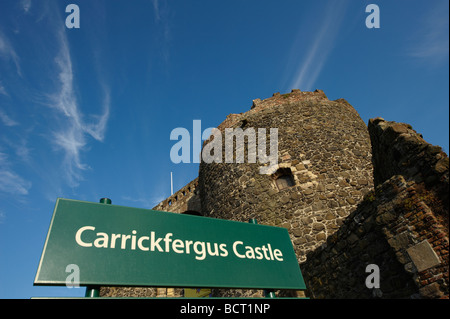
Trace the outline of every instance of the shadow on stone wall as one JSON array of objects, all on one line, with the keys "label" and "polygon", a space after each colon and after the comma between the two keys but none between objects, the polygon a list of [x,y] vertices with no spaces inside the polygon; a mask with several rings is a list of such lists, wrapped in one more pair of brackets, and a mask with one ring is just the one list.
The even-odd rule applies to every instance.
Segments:
[{"label": "shadow on stone wall", "polygon": [[[355,210],[349,215],[337,232],[327,238],[326,243],[307,256],[307,261],[300,265],[310,294],[311,298],[449,298],[448,237],[448,157],[440,148],[429,144],[407,124],[388,122],[379,118],[369,121],[369,131],[371,136],[376,190],[368,194]],[[376,264],[379,269],[379,288],[367,288],[366,279],[371,273],[366,271],[366,266]]]}]

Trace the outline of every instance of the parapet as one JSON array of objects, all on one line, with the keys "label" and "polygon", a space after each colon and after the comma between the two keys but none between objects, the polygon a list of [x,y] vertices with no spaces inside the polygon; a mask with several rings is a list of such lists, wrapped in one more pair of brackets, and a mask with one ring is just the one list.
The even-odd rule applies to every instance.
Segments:
[{"label": "parapet", "polygon": [[416,132],[409,124],[386,121],[382,118],[378,117],[369,121],[368,127],[372,142],[372,147],[374,171],[374,178],[375,186],[379,185],[388,179],[395,175],[403,175],[406,180],[414,180],[419,183],[423,181],[429,184],[444,183],[448,189],[449,177],[448,175],[449,163],[448,155],[443,152],[441,147],[432,145],[428,143],[423,139],[422,135]]},{"label": "parapet", "polygon": [[281,94],[278,92],[274,93],[271,97],[263,100],[259,99],[254,99],[251,109],[259,110],[276,105],[281,103],[285,103],[286,101],[291,102],[305,101],[308,100],[312,101],[325,100],[329,100],[325,94],[322,90],[316,90],[312,92],[303,92],[298,89],[292,89],[291,93]]},{"label": "parapet", "polygon": [[201,210],[197,187],[198,187],[198,178],[196,178],[169,197],[163,201],[153,208],[155,210],[171,212],[177,213],[194,212],[200,213]]}]

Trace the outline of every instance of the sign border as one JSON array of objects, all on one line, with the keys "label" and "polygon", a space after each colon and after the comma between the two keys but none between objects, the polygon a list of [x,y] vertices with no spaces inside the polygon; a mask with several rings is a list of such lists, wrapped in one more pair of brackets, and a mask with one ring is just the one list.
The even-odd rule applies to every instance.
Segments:
[{"label": "sign border", "polygon": [[[89,286],[91,285],[107,287],[154,287],[177,288],[209,288],[232,289],[262,289],[305,290],[306,286],[300,269],[300,265],[298,265],[300,280],[301,282],[300,286],[294,285],[291,287],[286,287],[280,288],[257,285],[227,286],[214,285],[206,287],[204,284],[193,285],[179,284],[166,284],[162,283],[158,284],[138,284],[128,283],[124,284],[114,283],[101,283],[88,281],[84,281],[80,284],[83,286]],[[91,204],[105,205],[103,204],[79,200],[61,198],[57,198],[52,217],[48,230],[45,242],[40,259],[33,286],[65,286],[66,282],[51,280],[44,280],[38,278],[42,269],[42,266],[47,249],[51,231],[53,227],[57,210],[61,200]],[[267,225],[257,224],[256,227],[265,228],[263,227],[275,228],[285,232],[290,244],[288,254],[293,254],[296,258],[298,264],[298,260],[296,255],[287,229],[280,227],[271,226]],[[119,205],[107,205],[129,209],[138,209],[164,213],[165,214],[174,214],[178,215],[177,213],[158,211],[150,209],[138,208]],[[211,218],[210,219],[224,221],[230,223],[245,224],[244,222],[222,219]],[[210,217],[198,216],[188,216],[191,218],[208,218]]]}]

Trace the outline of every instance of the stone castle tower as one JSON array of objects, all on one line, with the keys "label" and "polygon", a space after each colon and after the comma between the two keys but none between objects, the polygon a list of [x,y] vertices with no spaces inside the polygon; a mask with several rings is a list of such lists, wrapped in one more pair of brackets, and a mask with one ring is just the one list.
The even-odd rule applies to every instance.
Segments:
[{"label": "stone castle tower", "polygon": [[[248,162],[248,139],[244,139],[245,163],[200,162],[199,177],[159,204],[153,209],[178,213],[186,213],[245,222],[254,217],[261,224],[284,227],[288,230],[311,297],[324,298],[366,297],[377,296],[364,285],[365,272],[364,265],[375,261],[386,266],[390,272],[400,271],[401,275],[395,277],[394,293],[385,290],[385,297],[426,296],[426,292],[420,293],[420,273],[414,268],[404,275],[404,269],[411,260],[406,250],[418,244],[423,236],[408,237],[409,244],[399,250],[395,241],[386,237],[388,226],[384,225],[361,227],[363,220],[381,220],[367,217],[368,212],[376,216],[378,207],[384,207],[386,199],[377,197],[374,187],[390,189],[390,176],[416,174],[425,168],[413,164],[406,170],[398,170],[406,167],[403,162],[411,156],[417,156],[414,149],[397,138],[399,134],[410,134],[415,138],[419,135],[403,124],[392,124],[400,132],[384,135],[385,130],[390,132],[391,123],[381,119],[372,123],[371,133],[354,108],[344,99],[330,101],[322,91],[306,92],[294,90],[287,94],[276,93],[270,98],[264,100],[256,99],[249,111],[239,114],[230,114],[218,127],[224,140],[226,128],[255,128],[278,128],[278,164],[270,168],[270,174],[260,174],[260,167],[267,164]],[[440,237],[435,249],[440,255],[441,261],[431,267],[433,276],[440,279],[440,285],[432,289],[431,296],[448,296],[448,197],[443,199],[443,205],[434,203],[438,210],[438,225],[447,225],[447,231],[435,233],[427,229],[427,235]],[[103,296],[137,295],[142,296],[183,296],[182,289],[124,288],[103,288]],[[440,150],[432,149],[441,164],[438,174],[432,168],[427,174],[442,182],[439,187],[439,199],[448,189],[448,157]],[[361,282],[343,291],[338,286],[335,274],[338,268],[343,273],[339,276],[353,283],[356,274],[345,270],[351,268],[357,272]],[[384,245],[364,260],[357,260],[362,248],[356,245],[360,239],[368,241],[363,248],[380,243]],[[261,292],[254,291],[216,290],[216,296],[260,296]],[[411,195],[404,195],[411,200],[403,214],[411,214],[413,204],[417,199]],[[419,149],[429,145],[418,136],[414,143]],[[400,285],[402,293],[395,294],[395,288]],[[388,203],[398,198],[391,194]],[[425,166],[433,166],[436,162],[430,161]],[[341,269],[336,264],[348,265]],[[358,252],[356,257],[352,255],[352,250]],[[434,281],[423,285],[429,287]]]},{"label": "stone castle tower", "polygon": [[329,101],[322,91],[310,92],[302,92],[295,90],[291,93],[281,95],[277,93],[272,97],[263,101],[255,100],[252,109],[246,113],[229,115],[225,121],[218,127],[222,132],[226,128],[267,128],[278,128],[278,165],[272,170],[272,174],[260,174],[260,163],[233,163],[209,164],[201,162],[199,172],[199,192],[201,196],[201,213],[205,216],[246,222],[251,218],[256,218],[258,223],[288,228],[299,262],[305,261],[307,252],[321,245],[327,237],[338,229],[342,221],[372,188],[372,172],[370,140],[366,126],[352,106],[344,100]]}]

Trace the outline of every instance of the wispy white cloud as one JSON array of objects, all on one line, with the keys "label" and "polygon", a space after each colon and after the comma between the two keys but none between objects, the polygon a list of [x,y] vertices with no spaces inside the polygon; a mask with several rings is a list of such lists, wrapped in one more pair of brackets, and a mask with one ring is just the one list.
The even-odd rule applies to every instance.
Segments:
[{"label": "wispy white cloud", "polygon": [[58,68],[58,82],[59,86],[56,93],[51,95],[49,106],[56,110],[65,126],[54,131],[52,141],[56,147],[64,151],[64,166],[70,186],[77,186],[79,181],[82,180],[82,171],[87,169],[88,165],[84,164],[81,159],[81,154],[86,148],[89,136],[98,141],[103,141],[105,134],[109,117],[110,107],[110,95],[107,89],[104,90],[104,98],[102,114],[89,116],[93,120],[88,122],[79,107],[74,86],[74,80],[70,50],[64,31],[60,32],[59,37],[60,49],[55,61]]},{"label": "wispy white cloud", "polygon": [[31,182],[24,179],[18,175],[14,172],[6,169],[0,168],[0,191],[3,192],[15,195],[27,195],[28,191],[31,187]]},{"label": "wispy white cloud", "polygon": [[0,56],[3,60],[8,61],[12,60],[15,65],[17,73],[19,76],[23,76],[22,75],[20,64],[20,59],[10,41],[2,32],[0,29]]},{"label": "wispy white cloud", "polygon": [[104,94],[103,107],[103,113],[99,115],[90,115],[95,121],[88,123],[84,123],[84,128],[85,132],[92,136],[92,137],[98,141],[103,141],[105,137],[105,134],[110,113],[110,93],[108,89],[104,88],[103,90]]},{"label": "wispy white cloud", "polygon": [[0,80],[0,94],[2,95],[9,96],[9,95],[5,88],[2,84]]},{"label": "wispy white cloud", "polygon": [[[13,151],[16,156],[14,159],[14,162],[20,161],[23,162],[28,163],[33,159],[30,155],[32,151],[28,145],[28,135],[27,131],[21,131],[20,136],[16,136],[12,137],[3,136],[1,141]],[[12,155],[12,152],[8,152],[8,154]]]},{"label": "wispy white cloud", "polygon": [[28,13],[30,10],[32,5],[32,1],[30,0],[22,0],[21,3],[22,8],[25,13]]},{"label": "wispy white cloud", "polygon": [[161,18],[160,18],[159,1],[160,0],[151,0],[154,8],[154,15],[155,21],[159,22]]},{"label": "wispy white cloud", "polygon": [[436,64],[448,58],[449,52],[449,17],[448,13],[449,9],[449,0],[444,0],[442,1],[429,1],[430,7],[429,11],[424,14],[424,18],[420,21],[416,21],[418,27],[418,31],[414,33],[413,38],[409,40],[411,43],[408,47],[407,54],[412,57],[422,59],[429,63]]},{"label": "wispy white cloud", "polygon": [[27,181],[16,173],[13,170],[6,154],[0,152],[0,192],[9,194],[14,195],[27,195],[29,190],[32,186],[31,182]]},{"label": "wispy white cloud", "polygon": [[0,119],[2,123],[6,126],[10,127],[18,125],[18,123],[9,117],[8,114],[7,115],[5,111],[0,108]]},{"label": "wispy white cloud", "polygon": [[322,70],[326,62],[329,55],[334,47],[339,30],[343,21],[348,3],[347,1],[329,1],[321,7],[321,12],[311,13],[313,16],[322,17],[320,20],[316,20],[316,24],[315,33],[306,34],[303,30],[309,30],[312,28],[301,28],[298,34],[291,52],[288,64],[288,69],[294,69],[295,73],[291,77],[290,88],[298,88],[302,90],[311,90]]},{"label": "wispy white cloud", "polygon": [[170,54],[169,53],[169,48],[171,37],[171,31],[169,19],[169,10],[167,0],[151,0],[152,4],[153,4],[154,18],[155,23],[158,28],[159,37],[160,45],[159,47],[163,58],[166,63],[168,62]]}]

